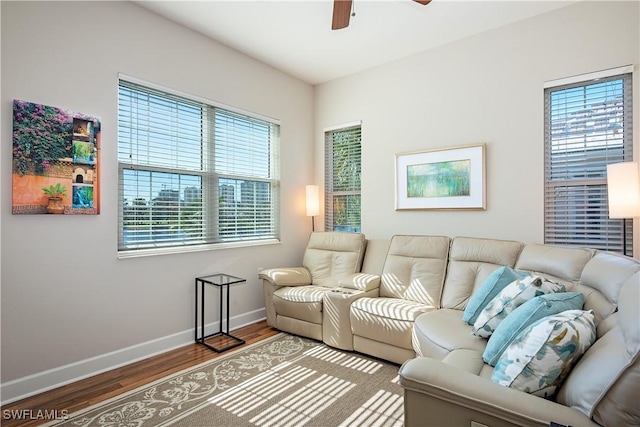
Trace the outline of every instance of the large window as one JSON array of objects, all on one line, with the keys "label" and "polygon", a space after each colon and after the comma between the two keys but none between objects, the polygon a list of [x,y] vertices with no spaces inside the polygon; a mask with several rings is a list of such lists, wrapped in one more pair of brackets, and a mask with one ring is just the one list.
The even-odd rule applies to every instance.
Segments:
[{"label": "large window", "polygon": [[361,232],[361,125],[357,124],[325,132],[325,230],[332,231]]},{"label": "large window", "polygon": [[585,76],[581,81],[547,87],[545,91],[545,243],[563,245],[584,246],[623,253],[623,240],[627,243],[626,254],[632,254],[632,221],[609,219],[607,197],[606,164],[632,161],[632,106],[631,73],[607,76]]},{"label": "large window", "polygon": [[120,253],[165,252],[199,249],[218,244],[262,241],[279,238],[278,177],[279,125],[267,120],[217,107],[204,102],[120,79],[118,109],[119,221],[118,245]]}]

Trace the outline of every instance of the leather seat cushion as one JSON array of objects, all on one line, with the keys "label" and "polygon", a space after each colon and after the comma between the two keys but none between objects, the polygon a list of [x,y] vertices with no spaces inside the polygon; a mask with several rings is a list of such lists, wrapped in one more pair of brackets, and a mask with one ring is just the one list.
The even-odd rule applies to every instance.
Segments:
[{"label": "leather seat cushion", "polygon": [[322,323],[322,303],[324,294],[331,291],[331,288],[315,286],[296,286],[294,287],[284,287],[275,291],[273,295],[273,303],[277,314],[318,324]]},{"label": "leather seat cushion", "polygon": [[493,367],[484,363],[481,352],[477,350],[462,349],[458,349],[450,352],[442,361],[442,362],[472,374],[490,379],[493,372]]},{"label": "leather seat cushion", "polygon": [[483,338],[475,336],[471,334],[472,326],[464,323],[462,319],[463,311],[452,309],[442,309],[420,315],[416,320],[414,326],[414,332],[417,336],[417,341],[421,346],[419,354],[430,355],[441,355],[444,357],[455,350],[464,349],[478,351],[481,355],[487,345],[487,340]]},{"label": "leather seat cushion", "polygon": [[434,309],[424,304],[411,301],[393,298],[381,298],[362,298],[353,302],[350,312],[351,325],[353,334],[359,336],[403,348],[412,349],[411,339],[414,320],[421,314]]}]

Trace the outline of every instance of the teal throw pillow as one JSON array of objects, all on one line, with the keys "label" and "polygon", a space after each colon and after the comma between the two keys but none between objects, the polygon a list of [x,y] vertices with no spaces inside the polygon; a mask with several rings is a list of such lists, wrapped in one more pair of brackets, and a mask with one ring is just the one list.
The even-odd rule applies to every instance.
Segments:
[{"label": "teal throw pillow", "polygon": [[570,372],[574,365],[595,341],[596,337],[595,317],[591,311],[569,310],[561,313],[543,318],[532,324],[524,330],[516,337],[499,358],[490,380],[501,385],[546,398],[552,398]]},{"label": "teal throw pillow", "polygon": [[531,324],[542,318],[560,313],[569,310],[578,310],[582,309],[584,302],[584,298],[582,294],[578,292],[562,292],[540,295],[524,303],[511,312],[497,327],[489,339],[483,355],[483,360],[491,366],[495,366],[503,352],[518,335]]},{"label": "teal throw pillow", "polygon": [[514,281],[508,285],[493,298],[481,312],[473,325],[472,334],[478,336],[488,339],[493,333],[500,323],[513,311],[521,305],[539,295],[558,292],[566,292],[565,286],[559,283],[553,282],[537,275],[532,275]]},{"label": "teal throw pillow", "polygon": [[463,314],[463,321],[472,326],[480,313],[485,307],[499,292],[513,281],[530,275],[530,273],[522,271],[518,271],[505,266],[496,269],[491,273],[474,293],[469,300]]}]

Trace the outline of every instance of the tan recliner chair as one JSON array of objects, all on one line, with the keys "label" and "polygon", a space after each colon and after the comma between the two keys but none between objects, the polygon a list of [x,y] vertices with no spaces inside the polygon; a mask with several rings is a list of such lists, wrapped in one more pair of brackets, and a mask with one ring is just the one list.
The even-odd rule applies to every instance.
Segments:
[{"label": "tan recliner chair", "polygon": [[353,303],[350,310],[350,323],[353,336],[354,350],[400,364],[416,356],[412,346],[412,329],[415,318],[422,313],[439,309],[441,296],[446,270],[449,251],[450,238],[441,236],[409,236],[397,235],[392,238],[384,263],[379,291],[379,298],[361,298]]},{"label": "tan recliner chair", "polygon": [[366,244],[365,235],[358,233],[324,232],[313,232],[310,237],[303,259],[303,267],[275,268],[261,271],[259,276],[263,281],[267,323],[280,330],[323,341],[332,346],[345,349],[352,349],[352,338],[349,323],[349,306],[352,301],[363,296],[377,296],[380,277],[360,273]]}]

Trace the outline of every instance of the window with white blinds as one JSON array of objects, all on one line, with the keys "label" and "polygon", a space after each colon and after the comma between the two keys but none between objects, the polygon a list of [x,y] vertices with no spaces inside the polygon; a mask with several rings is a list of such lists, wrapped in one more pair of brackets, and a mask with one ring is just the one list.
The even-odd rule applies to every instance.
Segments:
[{"label": "window with white blinds", "polygon": [[351,126],[325,132],[325,230],[330,231],[361,232],[361,124]]},{"label": "window with white blinds", "polygon": [[121,79],[119,83],[118,118],[119,222],[118,248],[120,253],[138,253],[142,251],[165,253],[183,250],[206,249],[206,245],[279,239],[278,157],[279,149],[279,125],[263,119],[217,107],[207,103]]},{"label": "window with white blinds", "polygon": [[626,233],[627,255],[632,253],[632,221],[609,219],[608,210],[606,175],[606,164],[633,161],[631,73],[558,86],[545,88],[545,243],[552,244],[587,247],[623,253],[623,233]]}]

